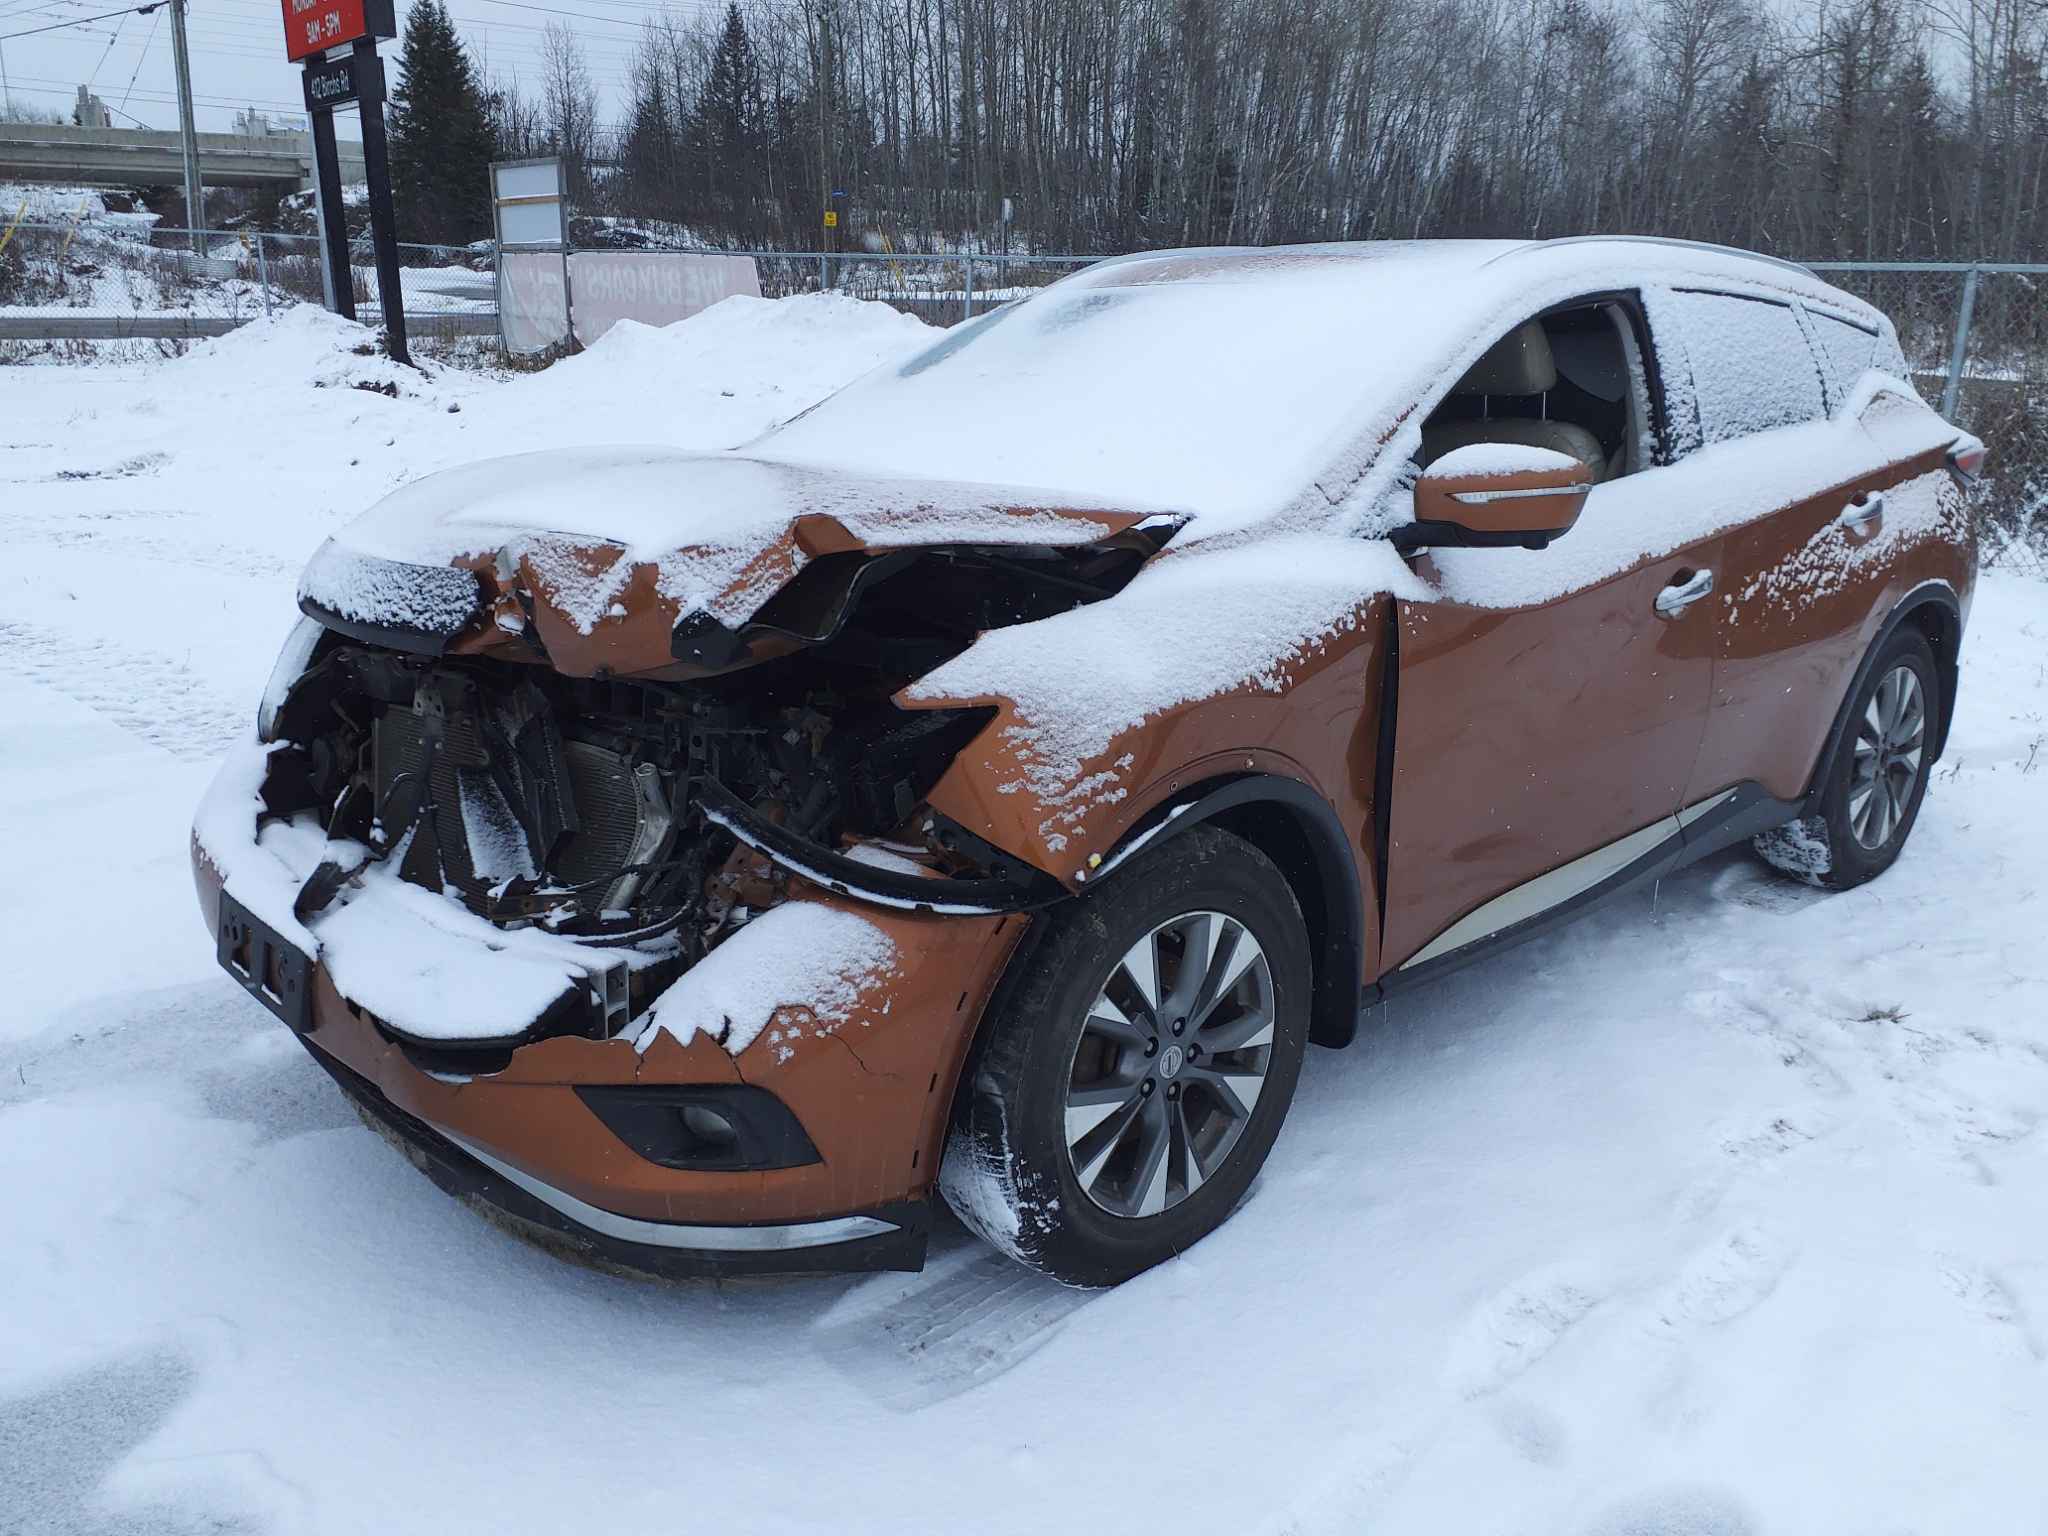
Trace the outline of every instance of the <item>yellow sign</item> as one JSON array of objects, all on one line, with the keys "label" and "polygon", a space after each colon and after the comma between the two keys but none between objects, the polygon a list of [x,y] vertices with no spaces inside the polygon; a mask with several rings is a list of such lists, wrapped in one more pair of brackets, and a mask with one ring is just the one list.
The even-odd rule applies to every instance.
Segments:
[{"label": "yellow sign", "polygon": [[825,227],[832,228],[837,226],[839,217],[837,211],[829,209],[824,212],[823,221]]}]

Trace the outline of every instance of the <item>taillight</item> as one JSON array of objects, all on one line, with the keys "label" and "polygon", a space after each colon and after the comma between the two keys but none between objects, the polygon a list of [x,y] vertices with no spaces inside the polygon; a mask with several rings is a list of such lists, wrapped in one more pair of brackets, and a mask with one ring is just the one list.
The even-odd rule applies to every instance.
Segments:
[{"label": "taillight", "polygon": [[1988,449],[1981,441],[1972,438],[1961,440],[1952,448],[1947,457],[1947,466],[1965,488],[1979,480],[1988,456]]}]

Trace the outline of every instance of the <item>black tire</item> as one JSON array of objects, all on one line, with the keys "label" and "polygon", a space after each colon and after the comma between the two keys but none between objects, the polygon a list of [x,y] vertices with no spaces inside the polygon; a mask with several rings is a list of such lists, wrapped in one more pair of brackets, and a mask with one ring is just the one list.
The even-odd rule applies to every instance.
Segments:
[{"label": "black tire", "polygon": [[[1916,628],[1904,625],[1883,644],[1852,705],[1848,729],[1827,769],[1818,813],[1761,834],[1752,842],[1757,853],[1776,869],[1815,885],[1837,890],[1853,888],[1881,874],[1897,859],[1917,820],[1933,764],[1933,742],[1944,705],[1939,674],[1928,642]],[[1889,701],[1911,694],[1896,681],[1900,672],[1910,673],[1918,693],[1907,708],[1918,713],[1918,727],[1891,740],[1884,728]],[[1899,747],[1909,743],[1911,757]]]},{"label": "black tire", "polygon": [[[1083,897],[1050,913],[994,999],[959,1105],[939,1181],[948,1202],[969,1228],[1016,1259],[1073,1286],[1112,1286],[1185,1250],[1228,1218],[1266,1159],[1292,1099],[1306,1047],[1312,964],[1306,928],[1292,890],[1276,866],[1254,846],[1218,829],[1198,826],[1131,860]],[[1091,1111],[1070,1105],[1070,1094],[1106,1101],[1128,1090],[1134,1094],[1069,1148],[1068,1126]],[[1145,939],[1158,1008],[1147,1011],[1125,959]],[[1243,954],[1238,929],[1252,938],[1259,957],[1225,987],[1217,988]],[[1149,1148],[1163,1118],[1162,1172],[1150,1172]],[[1198,943],[1207,945],[1207,961],[1182,969]],[[1259,1068],[1263,1074],[1248,1106],[1241,1091]],[[1098,1168],[1084,1188],[1076,1160]],[[1233,1038],[1265,1039],[1268,1044],[1232,1049]],[[1095,1006],[1112,993],[1127,1006]]]}]

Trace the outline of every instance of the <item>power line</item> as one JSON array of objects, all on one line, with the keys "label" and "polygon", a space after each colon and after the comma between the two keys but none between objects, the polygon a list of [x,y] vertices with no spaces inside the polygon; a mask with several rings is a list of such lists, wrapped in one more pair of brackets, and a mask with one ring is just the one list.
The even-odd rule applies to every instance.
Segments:
[{"label": "power line", "polygon": [[166,0],[149,0],[149,3],[49,24],[44,26],[0,35],[1,42],[51,31],[86,25],[90,23],[129,14],[154,12]]},{"label": "power line", "polygon": [[[144,40],[129,82],[121,100],[121,108],[125,108],[153,41],[155,32],[161,19],[161,9],[153,14],[149,31]],[[131,121],[141,122],[131,116]],[[121,115],[129,116],[124,110]]]},{"label": "power line", "polygon": [[126,14],[123,13],[99,59],[85,83],[85,89],[89,91],[107,60],[125,28]]}]

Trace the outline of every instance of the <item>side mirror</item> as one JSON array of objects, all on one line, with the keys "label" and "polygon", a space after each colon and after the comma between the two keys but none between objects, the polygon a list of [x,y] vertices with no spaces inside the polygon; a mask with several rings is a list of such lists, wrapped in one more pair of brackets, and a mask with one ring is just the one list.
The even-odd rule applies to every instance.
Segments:
[{"label": "side mirror", "polygon": [[1434,461],[1421,475],[1414,492],[1415,522],[1396,531],[1396,543],[1404,549],[1432,546],[1517,546],[1540,549],[1573,526],[1594,483],[1593,472],[1579,459],[1557,451],[1524,444],[1478,443],[1458,448]]}]

